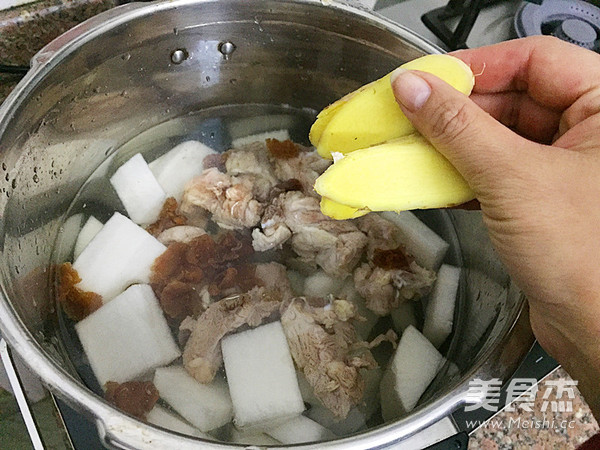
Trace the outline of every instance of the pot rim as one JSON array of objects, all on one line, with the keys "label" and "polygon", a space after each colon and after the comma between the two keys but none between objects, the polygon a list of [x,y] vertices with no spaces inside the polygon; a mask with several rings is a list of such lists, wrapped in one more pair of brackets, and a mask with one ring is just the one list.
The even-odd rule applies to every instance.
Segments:
[{"label": "pot rim", "polygon": [[[79,411],[95,421],[102,439],[108,444],[121,448],[168,448],[175,444],[181,449],[194,448],[200,444],[205,448],[223,449],[232,447],[243,448],[248,446],[238,444],[207,441],[171,432],[141,421],[118,410],[90,390],[56,363],[35,340],[8,301],[6,286],[3,279],[0,288],[0,332],[9,345],[40,378],[45,385]],[[185,6],[229,0],[160,0],[150,3],[129,3],[98,14],[64,33],[38,52],[32,59],[32,68],[19,83],[0,107],[0,137],[12,119],[12,112],[23,103],[40,80],[67,56],[77,51],[78,47],[120,25],[155,13]],[[290,445],[285,447],[312,449],[357,449],[385,447],[410,436],[448,415],[467,401],[466,395],[468,382],[508,340],[518,321],[523,319],[524,299],[522,295],[513,321],[507,320],[500,333],[502,337],[479,356],[471,369],[447,393],[420,406],[408,416],[392,423],[386,424],[356,435],[326,442]],[[443,53],[442,49],[404,27],[374,13],[336,0],[277,0],[284,3],[307,4],[336,9],[343,14],[352,14],[371,24],[403,38],[427,53]]]}]

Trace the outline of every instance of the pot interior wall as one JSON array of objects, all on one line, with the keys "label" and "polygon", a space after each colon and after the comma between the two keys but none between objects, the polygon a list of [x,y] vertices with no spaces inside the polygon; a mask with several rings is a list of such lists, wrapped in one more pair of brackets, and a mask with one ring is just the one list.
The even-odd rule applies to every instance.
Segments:
[{"label": "pot interior wall", "polygon": [[[409,33],[395,33],[367,17],[311,2],[221,0],[209,2],[176,2],[163,4],[123,21],[110,21],[75,41],[48,61],[14,101],[10,117],[3,117],[0,142],[2,165],[0,209],[3,218],[1,226],[3,288],[21,322],[34,340],[57,364],[77,378],[59,335],[52,291],[51,263],[70,258],[70,245],[54,250],[54,244],[59,234],[63,243],[73,242],[82,223],[74,220],[64,222],[66,210],[87,178],[109,157],[114,158],[106,166],[110,172],[136,149],[116,153],[123,144],[164,123],[163,133],[145,142],[166,150],[179,142],[186,131],[218,149],[226,149],[239,128],[221,125],[222,134],[201,136],[198,129],[171,127],[169,120],[203,114],[208,121],[212,111],[227,112],[246,127],[258,129],[267,104],[279,112],[294,111],[291,127],[293,139],[306,142],[308,128],[318,110],[350,91],[381,76],[406,61],[436,49]],[[478,212],[423,212],[422,217],[441,232],[456,230],[457,250],[453,257],[466,268],[454,340],[450,345],[454,360],[463,373],[475,366],[478,359],[496,341],[517,316],[522,301],[492,251]],[[460,378],[439,377],[428,393],[432,398],[450,391]],[[116,199],[105,179],[96,188],[106,194],[95,201],[112,204]],[[185,59],[178,64],[173,61],[173,53],[180,49]]]}]

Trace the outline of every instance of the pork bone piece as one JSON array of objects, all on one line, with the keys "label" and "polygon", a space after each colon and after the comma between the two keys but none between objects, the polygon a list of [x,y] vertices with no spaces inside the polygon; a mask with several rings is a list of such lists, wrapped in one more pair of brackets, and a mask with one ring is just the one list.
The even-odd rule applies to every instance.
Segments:
[{"label": "pork bone piece", "polygon": [[445,241],[410,211],[403,211],[398,213],[394,212],[385,212],[381,213],[382,217],[392,222],[399,228],[401,241],[409,254],[413,256],[418,264],[430,270],[437,270],[441,263],[450,245]]},{"label": "pork bone piece", "polygon": [[96,377],[101,386],[110,381],[121,383],[131,380],[148,372],[157,367],[165,365],[181,355],[171,333],[158,301],[149,285],[133,285],[121,294],[79,322],[75,326],[79,338]]},{"label": "pork bone piece", "polygon": [[210,435],[203,433],[199,430],[169,410],[159,405],[155,405],[151,411],[146,416],[146,420],[150,423],[166,429],[172,431],[183,434],[206,439],[213,439]]},{"label": "pork bone piece", "polygon": [[77,259],[83,250],[98,232],[102,229],[103,225],[100,221],[93,216],[90,216],[81,229],[77,237],[74,248],[74,259]]},{"label": "pork bone piece", "polygon": [[204,168],[203,162],[206,156],[217,153],[215,150],[198,141],[191,140],[182,143],[148,164],[150,169],[166,193],[167,197],[173,197],[180,203],[186,183],[203,172]]},{"label": "pork bone piece", "polygon": [[128,286],[137,283],[148,283],[152,265],[155,259],[166,250],[166,247],[143,229],[121,214],[116,212],[89,243],[75,261],[73,267],[78,273],[82,280],[78,285],[82,290],[94,292],[102,296],[104,303],[110,301]]},{"label": "pork bone piece", "polygon": [[284,444],[293,444],[307,442],[321,441],[334,439],[337,437],[331,431],[307,417],[301,415],[293,418],[277,426],[267,429],[266,433]]},{"label": "pork bone piece", "polygon": [[152,223],[157,220],[163,205],[167,197],[165,192],[148,166],[142,155],[138,153],[116,170],[110,181],[132,221],[138,224],[147,225]]},{"label": "pork bone piece", "polygon": [[228,423],[232,417],[232,405],[227,384],[222,378],[216,377],[211,383],[203,384],[192,378],[182,366],[156,368],[153,382],[159,392],[161,398],[167,402],[173,409],[189,422],[203,432],[211,431]]},{"label": "pork bone piece", "polygon": [[403,333],[390,365],[383,376],[380,387],[383,417],[386,421],[395,419],[415,408],[418,401],[436,375],[443,362],[443,357],[438,351],[414,326],[409,325]]},{"label": "pork bone piece", "polygon": [[437,278],[428,302],[425,312],[425,317],[423,331],[424,336],[437,348],[439,348],[452,331],[456,300],[459,284],[461,268],[445,264],[440,267]]},{"label": "pork bone piece", "polygon": [[304,410],[304,405],[298,384],[293,362],[284,332],[280,322],[276,322],[231,335],[223,339],[221,344],[224,364],[233,404],[236,425],[241,428],[261,430],[299,414]]}]

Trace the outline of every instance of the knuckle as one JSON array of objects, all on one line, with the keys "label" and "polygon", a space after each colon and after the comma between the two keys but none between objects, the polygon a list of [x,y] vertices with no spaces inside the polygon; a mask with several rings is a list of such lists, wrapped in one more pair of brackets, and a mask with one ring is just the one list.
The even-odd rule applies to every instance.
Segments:
[{"label": "knuckle", "polygon": [[469,112],[468,106],[464,103],[459,103],[446,101],[437,107],[437,111],[434,111],[432,115],[435,118],[432,123],[431,134],[432,139],[444,141],[455,141],[465,134],[472,122],[472,118]]},{"label": "knuckle", "polygon": [[566,130],[571,129],[579,123],[595,115],[600,113],[600,86],[598,86],[589,91],[574,102],[570,107],[566,109],[561,118],[561,126]]}]

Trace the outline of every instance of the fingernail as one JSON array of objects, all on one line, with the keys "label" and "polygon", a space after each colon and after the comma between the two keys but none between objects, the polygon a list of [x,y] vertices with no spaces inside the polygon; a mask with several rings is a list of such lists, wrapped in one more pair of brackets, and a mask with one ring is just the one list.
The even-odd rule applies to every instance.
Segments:
[{"label": "fingernail", "polygon": [[412,72],[398,67],[391,75],[390,81],[392,85],[396,98],[404,107],[411,111],[416,111],[422,107],[429,97],[431,93],[431,87],[424,79]]}]

